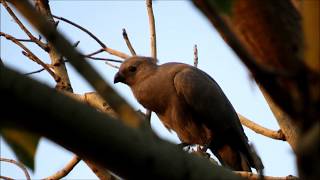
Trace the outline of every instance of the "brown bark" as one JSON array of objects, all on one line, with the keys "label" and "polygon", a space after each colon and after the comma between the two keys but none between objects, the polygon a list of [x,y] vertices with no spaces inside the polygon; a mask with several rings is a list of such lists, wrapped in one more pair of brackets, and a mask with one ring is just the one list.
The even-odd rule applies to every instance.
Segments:
[{"label": "brown bark", "polygon": [[[60,81],[56,83],[56,88],[60,90],[74,91],[72,89],[72,88],[67,71],[65,64],[62,57],[53,46],[49,41],[48,44],[49,49],[48,53],[50,57],[53,70],[58,77],[60,77]],[[48,0],[35,0],[35,5],[37,10],[47,18],[48,22],[50,22],[50,24],[55,25],[55,22],[52,16]]]}]

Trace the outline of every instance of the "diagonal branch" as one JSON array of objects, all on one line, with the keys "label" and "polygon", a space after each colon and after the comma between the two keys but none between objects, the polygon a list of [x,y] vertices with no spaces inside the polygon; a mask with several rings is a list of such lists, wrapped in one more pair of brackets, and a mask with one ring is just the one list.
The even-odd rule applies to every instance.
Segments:
[{"label": "diagonal branch", "polygon": [[247,127],[257,133],[273,139],[279,140],[286,141],[286,137],[285,136],[281,130],[275,131],[269,129],[261,126],[252,121],[245,117],[240,114],[238,114],[241,124]]},{"label": "diagonal branch", "polygon": [[122,34],[127,46],[130,51],[132,55],[136,55],[136,53],[133,47],[132,46],[132,45],[129,39],[125,28],[121,29],[123,30],[123,33]]},{"label": "diagonal branch", "polygon": [[24,50],[23,54],[33,61],[40,65],[53,77],[56,82],[59,82],[60,80],[60,78],[51,70],[47,64],[46,64],[34,54],[25,46],[20,42],[18,41],[12,36],[8,34],[1,32],[0,31],[0,36],[2,36],[11,41],[20,47]]},{"label": "diagonal branch", "polygon": [[54,174],[50,176],[43,179],[41,180],[57,180],[62,178],[69,174],[69,172],[71,172],[74,167],[81,161],[80,157],[79,157],[75,155],[65,167]]},{"label": "diagonal branch", "polygon": [[0,156],[0,161],[2,161],[14,164],[16,165],[23,170],[23,171],[25,175],[27,180],[31,180],[31,179],[26,167],[21,163],[16,161],[12,159],[1,158]]},{"label": "diagonal branch", "polygon": [[34,74],[39,73],[45,70],[46,69],[42,68],[28,73],[23,74],[25,75],[30,75]]},{"label": "diagonal branch", "polygon": [[[50,50],[48,48],[48,45],[44,43],[31,34],[31,33],[23,24],[17,17],[15,14],[8,5],[6,1],[4,0],[0,0],[7,11],[17,24],[27,35],[30,39],[31,40],[26,40],[30,42],[30,41],[35,43],[44,50],[46,51]],[[21,41],[25,41],[23,40],[18,40]]]},{"label": "diagonal branch", "polygon": [[119,57],[125,59],[129,57],[130,56],[124,53],[113,49],[106,46],[106,44],[101,41],[101,40],[88,30],[85,28],[65,18],[53,15],[51,15],[55,18],[63,21],[81,30],[86,33],[92,38],[102,47],[103,51],[105,51],[112,55],[118,56]]}]

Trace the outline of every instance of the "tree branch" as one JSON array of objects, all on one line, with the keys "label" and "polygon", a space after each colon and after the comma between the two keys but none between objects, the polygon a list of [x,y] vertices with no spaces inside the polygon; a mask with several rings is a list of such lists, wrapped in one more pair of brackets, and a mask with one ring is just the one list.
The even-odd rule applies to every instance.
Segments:
[{"label": "tree branch", "polygon": [[39,73],[45,70],[46,69],[42,68],[28,73],[23,74],[25,75],[30,75],[34,74]]},{"label": "tree branch", "polygon": [[286,141],[286,137],[285,136],[281,130],[275,131],[269,129],[261,126],[250,120],[238,113],[238,114],[241,124],[247,127],[257,133],[273,139]]},{"label": "tree branch", "polygon": [[126,32],[125,28],[122,29],[123,33],[122,34],[128,48],[133,56],[137,54],[136,53],[133,47],[132,46],[132,45],[130,41]]},{"label": "tree branch", "polygon": [[155,59],[153,60],[157,61],[157,56],[156,39],[155,22],[153,11],[152,4],[152,0],[146,0],[146,2],[147,9],[149,20],[150,34],[150,38],[151,52],[151,56]]},{"label": "tree branch", "polygon": [[25,175],[27,180],[31,180],[30,176],[25,166],[21,163],[12,159],[1,158],[0,156],[0,161],[2,161],[14,164],[20,168],[24,173]]},{"label": "tree branch", "polygon": [[0,179],[9,180],[15,180],[13,179],[12,178],[0,175]]},{"label": "tree branch", "polygon": [[[0,0],[2,3],[2,4],[10,15],[21,29],[25,32],[30,39],[31,40],[27,40],[29,42],[33,42],[35,43],[44,50],[49,52],[48,45],[44,43],[32,35],[31,33],[23,24],[17,17],[11,9],[6,2],[6,0]],[[21,40],[19,39],[20,40],[16,39],[19,41],[24,41],[26,40]]]},{"label": "tree branch", "polygon": [[198,63],[198,51],[196,43],[194,46],[194,67],[196,67],[197,69]]},{"label": "tree branch", "polygon": [[125,59],[129,57],[130,56],[124,53],[111,48],[107,47],[105,43],[104,43],[92,33],[90,31],[83,27],[65,18],[52,15],[55,18],[63,21],[81,30],[86,33],[91,37],[102,47],[103,51],[105,51],[112,55]]},{"label": "tree branch", "polygon": [[44,180],[58,180],[64,177],[69,174],[72,170],[81,160],[78,156],[75,155],[65,167],[54,174],[48,177],[43,179]]},{"label": "tree branch", "polygon": [[[235,171],[233,172],[239,175],[244,178],[248,179],[249,180],[261,180],[261,176],[257,174],[251,173],[253,172],[239,171]],[[287,175],[289,176],[283,177],[266,176],[263,176],[262,180],[299,180],[299,178],[291,175]]]},{"label": "tree branch", "polygon": [[60,81],[60,77],[55,74],[49,67],[47,64],[46,64],[34,54],[25,46],[20,42],[18,41],[12,36],[8,34],[1,32],[0,31],[0,36],[2,36],[11,41],[20,47],[24,50],[23,54],[33,61],[40,65],[53,77],[56,82],[58,82]]},{"label": "tree branch", "polygon": [[126,125],[133,127],[140,127],[142,120],[136,113],[132,107],[122,98],[114,91],[112,87],[108,85],[100,75],[95,71],[91,65],[84,60],[79,52],[75,50],[71,44],[50,24],[38,13],[34,9],[30,3],[26,0],[17,1],[11,0],[10,1],[19,11],[23,15],[28,19],[31,24],[48,39],[56,49],[60,51],[61,55],[67,58],[73,66],[77,69],[79,73],[83,75],[86,80],[92,85],[103,98],[107,100],[112,107],[119,115]]}]

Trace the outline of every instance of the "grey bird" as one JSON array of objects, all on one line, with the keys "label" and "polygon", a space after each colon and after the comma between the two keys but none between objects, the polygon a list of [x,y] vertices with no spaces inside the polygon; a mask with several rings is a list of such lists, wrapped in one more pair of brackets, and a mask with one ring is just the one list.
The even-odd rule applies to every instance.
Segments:
[{"label": "grey bird", "polygon": [[152,58],[139,56],[134,56],[125,60],[120,67],[114,78],[114,83],[122,82],[130,87],[138,102],[146,108],[155,112],[166,128],[175,131],[182,143],[191,144],[197,144],[209,147],[212,152],[219,160],[222,165],[237,171],[251,171],[250,167],[254,168],[259,172],[263,170],[263,165],[260,159],[249,144],[239,119],[233,107],[215,80],[207,74],[199,69],[189,65],[181,63],[168,63],[160,65],[155,64]]}]

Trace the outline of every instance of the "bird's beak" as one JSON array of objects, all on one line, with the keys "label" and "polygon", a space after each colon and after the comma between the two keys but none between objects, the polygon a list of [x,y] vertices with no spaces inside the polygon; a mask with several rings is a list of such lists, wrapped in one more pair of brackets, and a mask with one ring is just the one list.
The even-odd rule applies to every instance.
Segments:
[{"label": "bird's beak", "polygon": [[119,72],[117,72],[114,78],[114,84],[119,82],[123,82],[124,84],[125,79],[123,75],[124,74],[122,74]]}]

